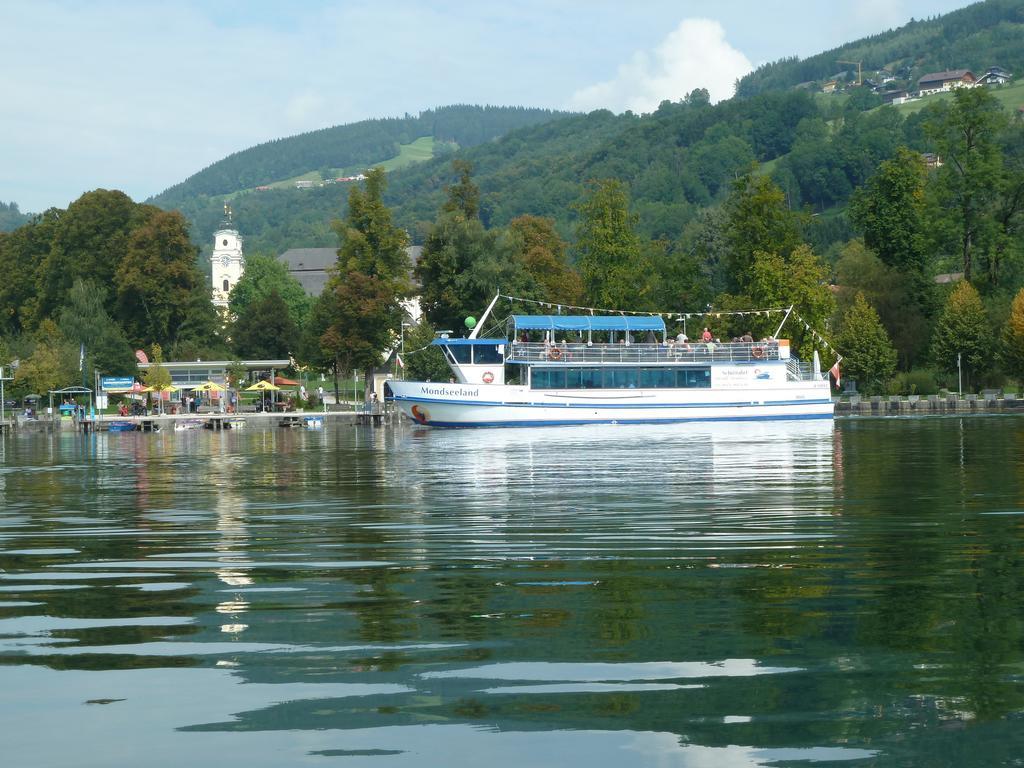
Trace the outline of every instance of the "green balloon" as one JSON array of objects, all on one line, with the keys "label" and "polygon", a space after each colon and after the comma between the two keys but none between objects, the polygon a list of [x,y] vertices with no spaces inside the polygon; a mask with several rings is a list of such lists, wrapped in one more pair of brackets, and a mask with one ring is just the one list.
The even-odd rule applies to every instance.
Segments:
[{"label": "green balloon", "polygon": [[477,320],[472,316],[468,316],[465,320],[465,324],[468,329],[472,329],[477,325]]}]

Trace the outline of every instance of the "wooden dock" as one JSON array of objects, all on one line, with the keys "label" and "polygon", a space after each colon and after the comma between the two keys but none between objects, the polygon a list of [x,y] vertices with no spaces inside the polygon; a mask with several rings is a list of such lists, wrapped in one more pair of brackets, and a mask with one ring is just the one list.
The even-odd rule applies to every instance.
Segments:
[{"label": "wooden dock", "polygon": [[191,429],[204,429],[219,431],[248,427],[257,429],[321,427],[329,425],[340,425],[381,427],[398,419],[397,410],[378,408],[369,411],[355,410],[300,411],[272,413],[225,413],[153,414],[134,416],[103,415],[96,418],[73,419],[41,418],[26,420],[15,415],[0,421],[0,434],[64,431],[77,431],[83,433],[122,431],[154,432],[163,431],[183,431]]}]

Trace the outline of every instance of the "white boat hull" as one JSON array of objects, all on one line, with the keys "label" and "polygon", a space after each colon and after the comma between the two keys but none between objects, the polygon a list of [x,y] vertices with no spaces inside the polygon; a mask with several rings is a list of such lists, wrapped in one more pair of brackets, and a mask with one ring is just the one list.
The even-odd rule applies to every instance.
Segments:
[{"label": "white boat hull", "polygon": [[397,407],[410,419],[420,424],[443,427],[535,426],[607,423],[661,423],[706,420],[785,419],[833,418],[833,408],[828,381],[781,382],[769,387],[745,389],[567,390],[537,390],[515,385],[476,385],[415,382],[389,382]]}]

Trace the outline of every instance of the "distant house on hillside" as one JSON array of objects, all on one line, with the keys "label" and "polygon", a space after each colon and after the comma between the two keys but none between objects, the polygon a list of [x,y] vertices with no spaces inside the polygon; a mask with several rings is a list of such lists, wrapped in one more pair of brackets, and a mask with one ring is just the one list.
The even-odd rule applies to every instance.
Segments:
[{"label": "distant house on hillside", "polygon": [[924,162],[926,169],[933,169],[941,167],[943,163],[939,155],[930,152],[928,153],[922,153],[921,156]]},{"label": "distant house on hillside", "polygon": [[885,103],[896,105],[904,103],[912,99],[906,90],[901,89],[899,90],[887,91],[880,94]]},{"label": "distant house on hillside", "polygon": [[308,189],[314,187],[314,182],[311,180],[300,180],[294,182],[294,184],[296,189]]},{"label": "distant house on hillside", "polygon": [[837,88],[838,84],[838,80],[829,80],[823,84],[821,89],[822,93],[830,94],[835,92]]},{"label": "distant house on hillside", "polygon": [[973,87],[977,81],[971,70],[961,69],[926,74],[918,80],[918,89],[921,96],[948,91],[956,87]]},{"label": "distant house on hillside", "polygon": [[[328,270],[336,264],[338,256],[338,248],[292,248],[279,255],[278,259],[285,264],[289,273],[299,281],[308,296],[317,297],[322,293],[329,276]],[[417,262],[422,251],[422,246],[409,246],[407,252],[413,265]]]},{"label": "distant house on hillside", "polygon": [[1005,84],[1012,78],[1013,74],[1001,67],[990,67],[983,76],[978,79],[979,84],[988,86]]}]

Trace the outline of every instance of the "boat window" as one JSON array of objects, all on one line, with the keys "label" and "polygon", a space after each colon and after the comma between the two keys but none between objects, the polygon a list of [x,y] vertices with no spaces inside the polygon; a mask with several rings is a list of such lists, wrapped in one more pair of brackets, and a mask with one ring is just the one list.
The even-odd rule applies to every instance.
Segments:
[{"label": "boat window", "polygon": [[532,389],[626,389],[709,388],[711,384],[710,368],[677,368],[660,366],[635,368],[631,367],[589,368],[565,367],[536,367],[532,369],[531,383]]},{"label": "boat window", "polygon": [[581,368],[580,371],[580,386],[584,389],[593,389],[602,387],[602,373],[601,369],[593,368]]},{"label": "boat window", "polygon": [[471,363],[471,359],[472,347],[469,345],[446,345],[446,349],[450,352],[456,362],[462,364],[467,364]]},{"label": "boat window", "polygon": [[532,385],[534,389],[554,389],[565,388],[565,370],[560,368],[534,368],[532,372]]},{"label": "boat window", "polygon": [[694,369],[689,369],[677,369],[676,376],[676,386],[690,388],[705,388],[710,387],[711,383],[710,368]]},{"label": "boat window", "polygon": [[502,364],[504,361],[502,353],[499,351],[497,343],[494,345],[474,345],[473,350],[474,360],[476,364]]}]

